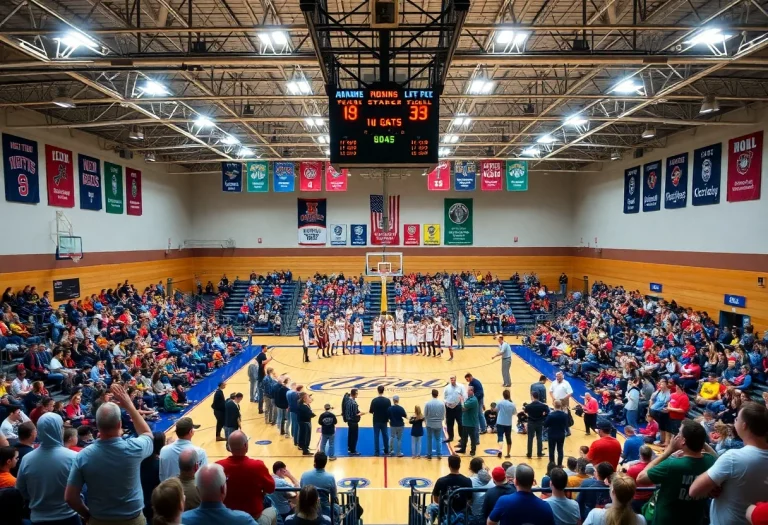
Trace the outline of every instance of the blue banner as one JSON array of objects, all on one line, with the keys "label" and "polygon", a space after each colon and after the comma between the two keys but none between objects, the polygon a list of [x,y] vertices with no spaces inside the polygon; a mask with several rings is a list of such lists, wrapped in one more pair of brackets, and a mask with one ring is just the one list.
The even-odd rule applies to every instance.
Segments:
[{"label": "blue banner", "polygon": [[243,186],[242,187],[243,179],[243,167],[242,163],[236,162],[221,162],[222,170],[222,191],[227,192],[242,192]]},{"label": "blue banner", "polygon": [[648,163],[643,166],[643,204],[642,206],[643,212],[651,212],[660,210],[661,202],[661,191],[662,187],[661,180],[661,161],[657,161]]},{"label": "blue banner", "polygon": [[295,192],[295,167],[293,162],[275,162],[273,166],[274,182],[274,192]]},{"label": "blue banner", "polygon": [[477,170],[475,161],[454,161],[454,168],[455,182],[454,187],[456,191],[475,191],[476,187],[476,176]]},{"label": "blue banner", "polygon": [[353,224],[350,226],[351,240],[351,246],[367,246],[367,224]]},{"label": "blue banner", "polygon": [[683,208],[687,206],[688,168],[688,153],[685,153],[667,158],[666,163],[665,186],[665,209],[672,209]]},{"label": "blue banner", "polygon": [[640,191],[639,186],[640,166],[636,166],[625,170],[624,190],[623,199],[624,197],[623,212],[626,214],[637,213],[640,211],[639,200]]},{"label": "blue banner", "polygon": [[79,186],[80,204],[80,208],[97,211],[102,209],[102,181],[100,160],[83,154],[78,154],[78,161]]},{"label": "blue banner", "polygon": [[692,193],[692,206],[698,206],[719,204],[720,200],[721,170],[721,163],[722,143],[717,143],[694,150],[693,156]]},{"label": "blue banner", "polygon": [[724,304],[735,307],[739,307],[744,308],[746,307],[746,297],[744,296],[733,295],[729,294],[725,294],[724,299]]},{"label": "blue banner", "polygon": [[663,288],[662,284],[658,283],[650,283],[650,289],[652,292],[661,293],[663,289]]},{"label": "blue banner", "polygon": [[5,200],[31,204],[40,202],[39,189],[39,171],[37,142],[3,133],[2,138],[3,162],[5,193]]}]

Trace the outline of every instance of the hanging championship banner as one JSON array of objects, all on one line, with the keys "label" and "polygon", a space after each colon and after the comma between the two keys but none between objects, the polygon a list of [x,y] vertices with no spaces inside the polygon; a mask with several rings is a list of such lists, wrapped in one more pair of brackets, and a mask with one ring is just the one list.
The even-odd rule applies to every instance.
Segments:
[{"label": "hanging championship banner", "polygon": [[420,224],[404,224],[404,236],[403,245],[410,246],[420,246]]},{"label": "hanging championship banner", "polygon": [[327,241],[326,224],[326,199],[297,199],[298,205],[298,241],[299,245],[307,246],[326,245]]},{"label": "hanging championship banner", "polygon": [[221,162],[222,174],[222,191],[227,192],[242,192],[242,164],[238,162]]},{"label": "hanging championship banner", "polygon": [[473,203],[473,199],[445,199],[444,205],[445,245],[473,245],[473,219],[472,215]]},{"label": "hanging championship banner", "polygon": [[127,215],[141,216],[143,211],[141,177],[141,171],[130,168],[126,168],[126,184],[127,206]]},{"label": "hanging championship banner", "polygon": [[729,140],[728,153],[727,198],[727,202],[736,202],[754,200],[759,200],[761,191],[763,130]]},{"label": "hanging championship banner", "polygon": [[528,191],[528,161],[520,161],[508,160],[506,163],[506,181],[507,191]]},{"label": "hanging championship banner", "polygon": [[295,168],[293,162],[276,162],[273,164],[274,184],[274,192],[295,192]]},{"label": "hanging championship banner", "polygon": [[367,246],[367,224],[352,224],[351,227],[351,246]]},{"label": "hanging championship banner", "polygon": [[638,182],[639,178],[640,167],[636,166],[625,170],[624,187],[623,200],[624,198],[623,212],[626,214],[638,213],[640,210],[638,196],[639,192],[639,186]]},{"label": "hanging championship banner", "polygon": [[654,161],[643,166],[643,184],[642,197],[643,201],[642,208],[643,212],[648,212],[659,211],[661,206],[661,191],[662,187],[661,180],[661,161]]},{"label": "hanging championship banner", "polygon": [[[382,195],[370,195],[371,229],[371,245],[400,245],[399,230],[399,196],[389,196],[386,204]],[[384,222],[385,210],[384,206],[387,206],[388,225],[385,227]]]},{"label": "hanging championship banner", "polygon": [[70,151],[46,144],[45,148],[46,164],[46,176],[48,200],[48,205],[71,208],[75,206],[74,184],[73,153]]},{"label": "hanging championship banner", "polygon": [[683,208],[687,206],[688,168],[688,153],[685,153],[667,158],[664,189],[664,195],[665,209],[672,209]]},{"label": "hanging championship banner", "polygon": [[330,237],[330,244],[333,246],[347,246],[347,224],[331,224],[330,227],[331,234]]},{"label": "hanging championship banner", "polygon": [[476,187],[476,165],[475,161],[454,161],[454,172],[455,176],[454,185],[456,191],[475,191]]},{"label": "hanging championship banner", "polygon": [[481,191],[502,191],[502,174],[503,170],[502,161],[498,160],[481,160],[480,165]]},{"label": "hanging championship banner", "polygon": [[718,204],[720,200],[721,174],[721,157],[722,143],[715,144],[694,150],[693,157],[692,192],[692,205],[697,206]]},{"label": "hanging championship banner", "polygon": [[450,161],[439,161],[438,165],[427,175],[427,185],[429,191],[450,191]]},{"label": "hanging championship banner", "polygon": [[2,133],[3,162],[5,197],[7,201],[26,203],[30,204],[39,203],[39,178],[37,142],[8,134]]},{"label": "hanging championship banner", "polygon": [[440,224],[424,224],[423,231],[423,245],[429,246],[440,245]]},{"label": "hanging championship banner", "polygon": [[124,205],[123,190],[123,181],[122,166],[106,162],[104,163],[105,179],[105,190],[106,212],[114,214],[122,214]]},{"label": "hanging championship banner", "polygon": [[260,192],[258,193],[268,192],[269,186],[269,165],[267,161],[251,161],[246,163],[246,172],[247,182],[246,186],[247,192]]},{"label": "hanging championship banner", "polygon": [[349,174],[348,169],[344,168],[339,172],[328,162],[325,169],[325,176],[326,192],[340,192],[347,191],[347,181]]},{"label": "hanging championship banner", "polygon": [[79,154],[78,158],[80,209],[97,210],[102,210],[102,198],[100,161],[98,159],[81,154]]},{"label": "hanging championship banner", "polygon": [[306,161],[300,162],[299,169],[300,191],[318,192],[321,191],[322,181],[322,162],[318,161]]}]

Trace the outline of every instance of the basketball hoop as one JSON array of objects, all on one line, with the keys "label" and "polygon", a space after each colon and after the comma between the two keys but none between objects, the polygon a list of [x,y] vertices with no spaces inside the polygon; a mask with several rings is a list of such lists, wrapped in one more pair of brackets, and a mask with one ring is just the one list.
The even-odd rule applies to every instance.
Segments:
[{"label": "basketball hoop", "polygon": [[82,258],[82,253],[78,253],[80,254],[72,254],[70,257],[73,263],[77,264]]}]

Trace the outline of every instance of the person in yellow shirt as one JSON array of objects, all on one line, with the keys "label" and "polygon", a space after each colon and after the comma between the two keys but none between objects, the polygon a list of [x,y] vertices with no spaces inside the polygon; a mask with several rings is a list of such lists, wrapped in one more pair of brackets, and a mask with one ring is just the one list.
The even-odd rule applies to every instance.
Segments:
[{"label": "person in yellow shirt", "polygon": [[[591,477],[586,472],[587,465],[589,464],[589,460],[584,457],[578,459],[576,465],[576,474],[568,476],[566,487],[575,488],[580,487],[582,482]],[[577,499],[578,493],[566,491],[566,496],[572,499]]]},{"label": "person in yellow shirt", "polygon": [[720,399],[720,394],[721,386],[714,372],[710,372],[706,381],[702,382],[699,392],[699,394],[696,398],[695,403],[698,405],[706,405],[709,403]]}]

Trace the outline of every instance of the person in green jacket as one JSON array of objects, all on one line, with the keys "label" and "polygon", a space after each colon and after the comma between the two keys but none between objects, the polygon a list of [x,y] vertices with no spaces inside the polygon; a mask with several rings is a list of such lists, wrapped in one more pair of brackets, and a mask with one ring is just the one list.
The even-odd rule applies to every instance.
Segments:
[{"label": "person in green jacket", "polygon": [[164,410],[169,413],[181,412],[187,405],[185,398],[183,385],[179,384],[171,393],[166,395],[164,401]]},{"label": "person in green jacket", "polygon": [[462,408],[462,425],[461,436],[456,453],[465,453],[468,437],[471,443],[470,455],[474,457],[479,439],[479,427],[478,416],[479,406],[478,401],[474,394],[474,388],[470,386],[467,389],[467,399],[463,401]]}]

